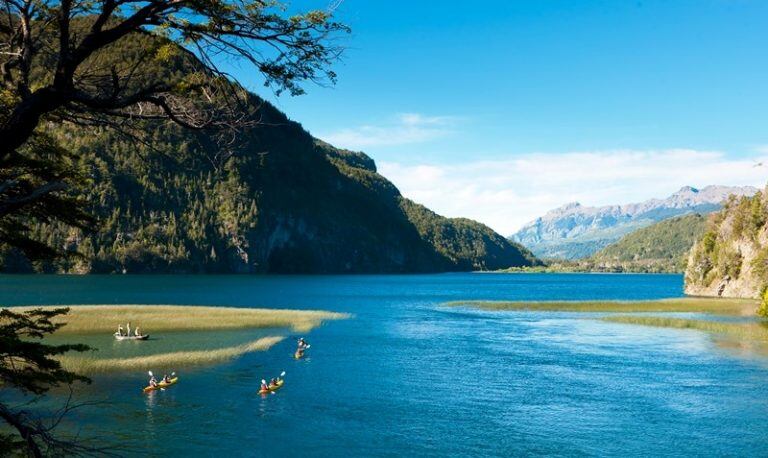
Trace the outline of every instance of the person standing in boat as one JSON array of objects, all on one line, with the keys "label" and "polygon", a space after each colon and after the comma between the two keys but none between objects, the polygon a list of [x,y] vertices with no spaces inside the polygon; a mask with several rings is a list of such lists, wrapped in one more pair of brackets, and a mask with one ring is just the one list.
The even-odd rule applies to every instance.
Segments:
[{"label": "person standing in boat", "polygon": [[129,323],[128,321],[127,326],[127,336],[130,337],[131,333],[130,321]]},{"label": "person standing in boat", "polygon": [[140,337],[141,336],[139,327],[137,326],[135,329],[134,334],[136,337]]},{"label": "person standing in boat", "polygon": [[119,324],[117,333],[119,337],[124,335],[124,331],[122,325],[123,324]]}]

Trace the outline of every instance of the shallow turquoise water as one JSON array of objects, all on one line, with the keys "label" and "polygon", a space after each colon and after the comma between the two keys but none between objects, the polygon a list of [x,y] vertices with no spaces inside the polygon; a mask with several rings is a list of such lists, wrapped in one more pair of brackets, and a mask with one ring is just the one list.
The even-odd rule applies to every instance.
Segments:
[{"label": "shallow turquoise water", "polygon": [[[707,335],[695,331],[639,327],[594,321],[576,314],[544,312],[489,312],[442,307],[442,301],[469,299],[645,299],[681,296],[682,278],[676,275],[449,274],[414,276],[330,276],[326,277],[178,276],[42,277],[0,276],[0,304],[152,303],[305,308],[352,312],[354,319],[328,323],[310,334],[310,358],[301,362],[292,359],[293,342],[285,342],[264,353],[254,353],[215,368],[181,371],[181,381],[175,388],[149,396],[140,394],[144,374],[100,378],[83,396],[109,400],[109,404],[80,412],[77,421],[85,434],[101,433],[128,454],[203,456],[501,456],[539,454],[575,456],[688,456],[695,455],[768,456],[768,367],[763,359],[739,359],[719,349]],[[287,384],[278,394],[262,398],[255,393],[259,379],[287,370]]]}]

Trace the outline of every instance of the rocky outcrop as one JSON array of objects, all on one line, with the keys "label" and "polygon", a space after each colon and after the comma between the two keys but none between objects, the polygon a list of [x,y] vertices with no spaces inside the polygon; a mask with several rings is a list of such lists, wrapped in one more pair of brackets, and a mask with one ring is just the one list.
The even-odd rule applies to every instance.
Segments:
[{"label": "rocky outcrop", "polygon": [[714,214],[710,217],[707,230],[691,251],[685,276],[685,294],[695,295],[752,298],[757,298],[768,284],[768,199],[764,190],[750,198],[744,197],[730,199],[722,211]]}]

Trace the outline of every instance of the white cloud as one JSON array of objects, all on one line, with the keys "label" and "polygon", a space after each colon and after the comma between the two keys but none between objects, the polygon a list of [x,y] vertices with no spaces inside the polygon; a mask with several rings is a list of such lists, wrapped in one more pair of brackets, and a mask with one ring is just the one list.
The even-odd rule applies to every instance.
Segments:
[{"label": "white cloud", "polygon": [[420,143],[444,137],[453,133],[452,129],[458,118],[447,116],[427,116],[416,113],[403,113],[396,116],[393,121],[383,125],[362,125],[356,128],[344,129],[334,132],[319,135],[320,138],[336,146],[356,150],[380,146],[389,146]]},{"label": "white cloud", "polygon": [[506,160],[483,160],[454,165],[421,164],[412,165],[390,162],[379,163],[380,172],[395,183],[404,195],[446,216],[472,218],[487,224],[505,236],[511,234],[524,224],[554,208],[569,202],[578,201],[585,205],[603,205],[635,202],[654,197],[663,198],[685,185],[700,187],[712,184],[764,186],[768,180],[768,167],[756,166],[760,162],[768,165],[768,152],[745,158],[732,158],[721,152],[684,149],[641,151],[629,150],[516,155]]}]

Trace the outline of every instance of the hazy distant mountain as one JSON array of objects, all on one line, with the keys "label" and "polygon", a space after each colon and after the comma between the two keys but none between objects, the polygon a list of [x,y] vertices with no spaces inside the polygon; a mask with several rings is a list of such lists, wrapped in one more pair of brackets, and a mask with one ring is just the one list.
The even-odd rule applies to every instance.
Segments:
[{"label": "hazy distant mountain", "polygon": [[597,207],[586,207],[576,202],[562,206],[527,224],[511,238],[527,247],[538,257],[576,259],[590,256],[625,235],[638,229],[668,218],[693,212],[706,213],[718,210],[729,195],[750,196],[756,193],[758,189],[750,187],[710,186],[700,189],[686,186],[665,199],[652,199],[638,203]]}]

